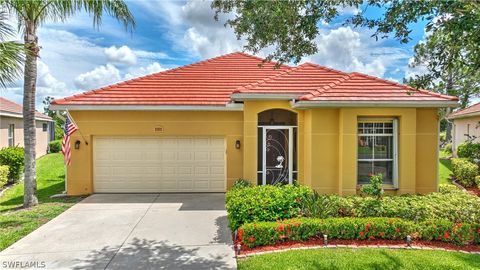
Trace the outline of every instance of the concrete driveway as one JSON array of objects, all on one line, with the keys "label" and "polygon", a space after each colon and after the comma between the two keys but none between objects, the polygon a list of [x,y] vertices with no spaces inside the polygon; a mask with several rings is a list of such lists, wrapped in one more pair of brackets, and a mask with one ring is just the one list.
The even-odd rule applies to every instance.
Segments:
[{"label": "concrete driveway", "polygon": [[226,211],[224,205],[224,194],[209,193],[207,194],[96,194],[87,198],[0,253],[0,268],[20,268],[18,263],[29,263],[37,268],[58,269],[235,269],[236,265],[230,232],[227,227]]}]

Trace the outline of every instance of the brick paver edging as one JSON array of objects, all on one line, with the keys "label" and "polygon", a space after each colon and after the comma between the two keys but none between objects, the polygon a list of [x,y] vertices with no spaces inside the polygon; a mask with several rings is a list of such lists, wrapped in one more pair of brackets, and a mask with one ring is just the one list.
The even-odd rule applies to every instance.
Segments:
[{"label": "brick paver edging", "polygon": [[332,249],[339,248],[351,248],[355,249],[360,248],[371,248],[392,249],[418,250],[437,250],[442,251],[457,252],[469,254],[476,254],[480,255],[480,251],[473,251],[457,250],[441,248],[434,247],[418,246],[413,245],[410,247],[406,246],[402,246],[374,245],[326,245],[328,246],[322,245],[318,245],[316,246],[308,246],[300,247],[284,248],[272,250],[255,252],[251,252],[246,254],[237,255],[236,258],[243,258],[272,253],[284,252],[292,250],[298,250],[317,249],[334,248]]}]

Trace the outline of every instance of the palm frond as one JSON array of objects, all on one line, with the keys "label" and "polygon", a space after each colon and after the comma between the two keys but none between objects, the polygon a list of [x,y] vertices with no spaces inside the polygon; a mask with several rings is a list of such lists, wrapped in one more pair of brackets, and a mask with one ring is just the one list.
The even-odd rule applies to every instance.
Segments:
[{"label": "palm frond", "polygon": [[4,42],[0,42],[0,87],[5,88],[8,84],[13,82],[17,79],[22,75],[22,70],[24,59],[24,45],[20,43],[13,41],[6,41]]},{"label": "palm frond", "polygon": [[126,29],[134,30],[135,26],[135,22],[134,18],[129,9],[126,3],[122,0],[76,0],[74,5],[78,8],[82,9],[93,16],[93,23],[95,28],[101,26],[103,12],[105,12],[109,15],[113,17],[123,24]]}]

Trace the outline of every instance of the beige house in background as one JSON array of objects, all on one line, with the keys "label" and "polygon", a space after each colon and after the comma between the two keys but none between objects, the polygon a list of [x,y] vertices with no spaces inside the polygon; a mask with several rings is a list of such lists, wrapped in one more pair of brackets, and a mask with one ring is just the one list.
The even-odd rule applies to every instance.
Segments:
[{"label": "beige house in background", "polygon": [[469,138],[472,138],[474,142],[480,142],[480,102],[461,110],[456,111],[448,116],[449,121],[453,122],[452,143],[452,149],[455,154],[458,146]]},{"label": "beige house in background", "polygon": [[[0,149],[5,147],[16,146],[24,147],[23,125],[22,106],[0,96]],[[48,144],[54,137],[53,119],[36,111],[36,157],[44,156],[47,152]]]}]

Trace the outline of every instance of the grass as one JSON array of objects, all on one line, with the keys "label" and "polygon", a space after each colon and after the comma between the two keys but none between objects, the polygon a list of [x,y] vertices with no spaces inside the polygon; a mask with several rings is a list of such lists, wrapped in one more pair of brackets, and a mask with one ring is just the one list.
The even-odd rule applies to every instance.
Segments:
[{"label": "grass", "polygon": [[440,157],[439,162],[439,184],[451,184],[451,181],[449,180],[450,176],[452,173],[452,169],[451,160],[445,158],[449,156],[449,154],[443,151],[440,151],[439,156]]},{"label": "grass", "polygon": [[51,195],[58,194],[64,191],[64,173],[63,156],[57,153],[55,154],[49,154],[42,157],[37,160],[37,185],[39,205],[28,209],[22,209],[23,199],[23,183],[19,183],[8,190],[0,197],[0,250],[4,249],[34,230],[66,210],[81,199],[79,198],[50,198]]},{"label": "grass", "polygon": [[239,260],[238,265],[238,270],[263,269],[293,269],[297,270],[308,269],[344,269],[353,270],[376,269],[417,269],[421,270],[436,269],[480,269],[480,255],[466,254],[457,252],[418,250],[398,250],[380,249],[361,248],[357,249],[324,249],[296,250],[255,256]]}]

